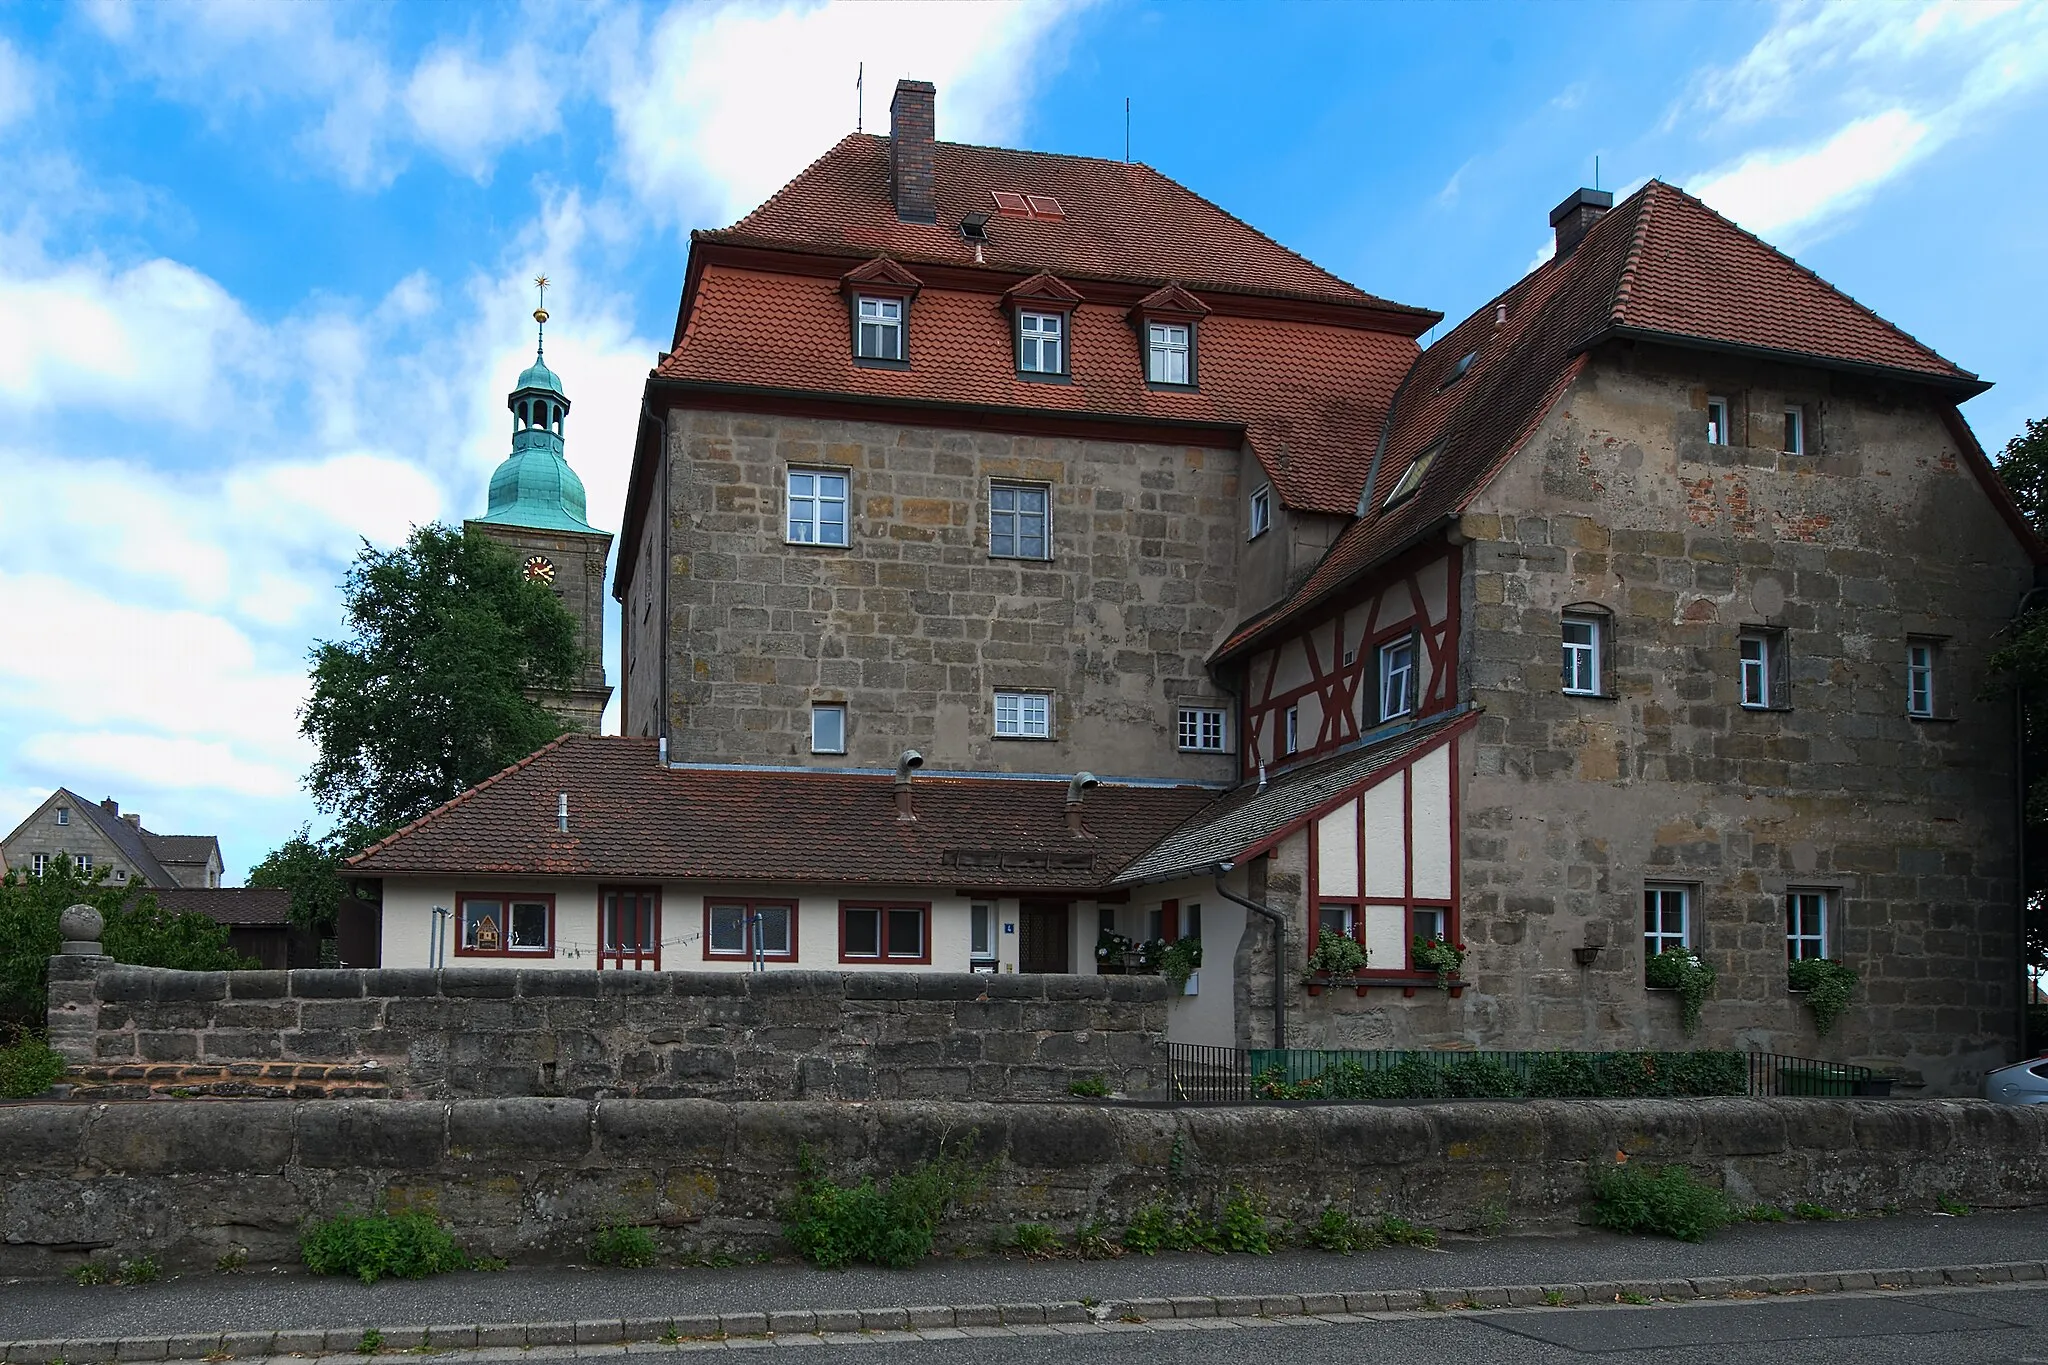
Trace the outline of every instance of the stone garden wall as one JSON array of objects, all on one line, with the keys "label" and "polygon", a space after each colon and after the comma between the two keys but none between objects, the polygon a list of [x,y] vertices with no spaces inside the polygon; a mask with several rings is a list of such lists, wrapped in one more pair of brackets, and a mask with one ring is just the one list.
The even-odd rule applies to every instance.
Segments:
[{"label": "stone garden wall", "polygon": [[1073,1080],[1100,1075],[1121,1091],[1146,1093],[1166,1082],[1167,993],[1159,978],[775,971],[760,974],[469,969],[398,969],[199,973],[121,966],[101,957],[64,956],[51,959],[50,1040],[81,1069],[75,1080],[127,1089],[96,1092],[279,1093],[253,1064],[302,1064],[281,1081],[324,1082],[338,1064],[355,1076],[365,1067],[398,1098],[449,1099],[519,1096],[853,1100],[918,1098],[1013,1100],[1064,1096]]},{"label": "stone garden wall", "polygon": [[0,1105],[0,1275],[57,1275],[91,1254],[156,1255],[167,1268],[207,1268],[239,1247],[253,1266],[293,1263],[304,1222],[348,1209],[415,1208],[433,1211],[474,1255],[576,1259],[598,1225],[623,1219],[648,1227],[670,1256],[783,1251],[777,1210],[793,1191],[804,1148],[837,1180],[900,1172],[951,1143],[994,1163],[985,1189],[943,1233],[952,1245],[986,1244],[1021,1221],[1045,1222],[1067,1239],[1080,1221],[1100,1218],[1113,1236],[1150,1200],[1216,1213],[1236,1189],[1264,1200],[1270,1217],[1304,1222],[1333,1202],[1366,1217],[1392,1212],[1437,1229],[1561,1227],[1581,1219],[1591,1170],[1616,1160],[1688,1167],[1745,1205],[1810,1200],[1839,1210],[1925,1209],[1943,1195],[1988,1208],[2048,1203],[2048,1111],[1965,1101],[1772,1100],[1460,1102],[1410,1106],[1160,1109],[1073,1102],[1034,1104],[887,1102],[861,1104],[535,1099],[441,1102],[335,1099]]}]

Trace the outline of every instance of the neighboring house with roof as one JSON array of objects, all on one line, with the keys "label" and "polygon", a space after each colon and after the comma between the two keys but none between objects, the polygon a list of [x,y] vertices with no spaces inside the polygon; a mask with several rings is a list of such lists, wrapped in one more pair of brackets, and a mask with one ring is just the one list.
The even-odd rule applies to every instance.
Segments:
[{"label": "neighboring house with roof", "polygon": [[0,843],[0,865],[38,875],[60,855],[66,855],[86,874],[105,869],[113,885],[137,881],[149,887],[218,887],[224,869],[218,839],[212,835],[159,835],[142,827],[139,813],[123,813],[115,800],[87,801],[68,789],[58,788]]},{"label": "neighboring house with roof", "polygon": [[[1673,187],[1652,181],[1625,202],[1579,190],[1555,211],[1556,255],[1421,351],[1436,314],[1364,294],[1144,166],[935,142],[931,86],[900,83],[888,138],[850,136],[732,229],[694,233],[674,342],[648,377],[620,541],[624,739],[566,739],[357,857],[354,871],[384,877],[384,960],[678,967],[693,964],[1090,970],[1098,934],[1204,939],[1199,988],[1172,1013],[1177,1041],[1352,1047],[1683,1047],[1675,1004],[1644,983],[1647,953],[1691,948],[1721,973],[1697,1042],[1864,1060],[1957,1092],[2015,1048],[2021,996],[2011,714],[1979,699],[1993,639],[2046,559],[1956,410],[1982,383]],[[1863,975],[1849,1014],[1822,1040],[1786,984],[1788,959],[1826,954]],[[1355,937],[1371,956],[1351,989],[1311,997],[1296,980],[1320,930]],[[1469,952],[1442,992],[1416,947],[1438,937]]]},{"label": "neighboring house with roof", "polygon": [[257,961],[266,970],[319,967],[319,941],[315,932],[293,928],[290,919],[290,892],[277,887],[159,888],[151,893],[160,908],[173,914],[200,914],[228,928],[228,946],[232,951]]}]

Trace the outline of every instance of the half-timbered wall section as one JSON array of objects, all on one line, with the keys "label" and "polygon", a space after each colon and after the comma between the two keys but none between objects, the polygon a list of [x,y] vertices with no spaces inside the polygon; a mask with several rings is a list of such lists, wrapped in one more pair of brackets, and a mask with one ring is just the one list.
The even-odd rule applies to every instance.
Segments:
[{"label": "half-timbered wall section", "polygon": [[1251,656],[1247,667],[1243,728],[1243,772],[1250,776],[1263,766],[1300,762],[1351,743],[1384,724],[1443,711],[1456,703],[1460,554],[1456,547],[1432,546],[1395,564],[1296,633]]}]

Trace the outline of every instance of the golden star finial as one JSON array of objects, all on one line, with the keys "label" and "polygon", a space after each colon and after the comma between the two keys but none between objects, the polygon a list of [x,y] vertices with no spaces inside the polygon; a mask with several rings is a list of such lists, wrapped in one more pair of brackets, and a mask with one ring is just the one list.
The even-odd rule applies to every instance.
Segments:
[{"label": "golden star finial", "polygon": [[534,283],[540,292],[540,302],[541,306],[536,309],[533,315],[537,322],[544,324],[548,317],[545,307],[545,291],[550,282],[544,273],[535,277]]}]

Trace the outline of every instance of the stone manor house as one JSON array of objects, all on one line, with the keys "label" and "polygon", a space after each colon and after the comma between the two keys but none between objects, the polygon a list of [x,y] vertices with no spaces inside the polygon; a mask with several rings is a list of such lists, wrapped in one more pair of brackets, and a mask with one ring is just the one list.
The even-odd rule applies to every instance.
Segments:
[{"label": "stone manor house", "polygon": [[[1987,386],[1674,186],[1654,180],[1624,200],[1580,189],[1552,212],[1556,254],[1422,349],[1438,314],[1364,293],[1144,165],[936,142],[932,86],[900,83],[888,137],[850,135],[738,224],[693,234],[673,343],[648,376],[612,588],[621,606],[623,736],[571,735],[357,857],[355,871],[384,878],[383,962],[545,967],[1087,972],[1141,968],[1165,941],[1199,937],[1204,960],[1171,1014],[1174,1040],[1235,1046],[1522,1048],[1748,1047],[1869,1063],[1943,1094],[2015,1054],[2021,998],[2012,713],[1987,695],[1986,657],[2048,554],[2013,508],[1956,405]],[[1647,954],[1693,948],[1720,974],[1697,1036],[1685,1037],[1672,993],[1646,987]],[[1861,974],[1850,1010],[1825,1038],[1787,982],[1789,960],[1836,957]],[[1355,981],[1312,995],[1299,978],[1321,930],[1354,938],[1369,956]],[[1463,963],[1438,973],[1417,952],[1462,943]],[[564,534],[588,537],[579,484]]]}]

